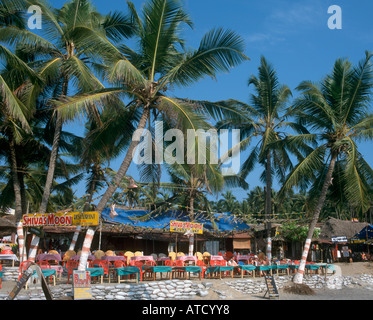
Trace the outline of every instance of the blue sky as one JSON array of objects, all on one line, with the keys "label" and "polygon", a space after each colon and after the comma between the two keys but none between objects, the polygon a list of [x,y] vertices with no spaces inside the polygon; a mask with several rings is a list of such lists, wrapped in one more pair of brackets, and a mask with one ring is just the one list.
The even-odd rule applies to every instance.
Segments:
[{"label": "blue sky", "polygon": [[[216,80],[208,79],[202,80],[194,86],[175,91],[173,95],[188,98],[215,101],[233,98],[241,101],[248,102],[248,97],[251,92],[246,83],[252,74],[256,74],[262,54],[273,64],[278,73],[281,82],[288,85],[296,97],[295,87],[303,80],[319,81],[330,71],[337,58],[348,58],[351,62],[356,63],[364,57],[365,50],[373,51],[373,21],[372,17],[373,7],[373,2],[368,0],[353,1],[349,0],[292,0],[268,0],[264,1],[236,0],[227,1],[223,0],[184,0],[185,8],[190,15],[194,23],[194,30],[186,29],[185,35],[188,45],[194,48],[198,47],[200,40],[205,33],[215,27],[222,27],[236,31],[244,38],[246,45],[246,54],[251,60],[237,67],[227,74],[221,74]],[[330,5],[339,5],[342,10],[342,30],[329,30],[327,23],[330,16],[327,11]],[[126,3],[122,0],[92,0],[97,9],[103,13],[116,10],[126,10]],[[373,151],[372,144],[362,143],[359,149],[373,168]],[[262,169],[258,167],[248,178],[250,186],[262,185],[259,178]],[[246,192],[241,190],[234,190],[238,199],[245,197]],[[118,169],[121,158],[111,163],[112,169]],[[133,0],[139,10],[144,2],[144,0]],[[136,167],[132,165],[128,173],[136,177]],[[51,0],[52,4],[57,7],[61,6],[64,1]],[[84,186],[78,188],[77,195],[84,195]],[[65,129],[70,129],[75,126],[70,125]],[[275,188],[279,187],[275,182]],[[244,152],[241,157],[245,157]]]}]

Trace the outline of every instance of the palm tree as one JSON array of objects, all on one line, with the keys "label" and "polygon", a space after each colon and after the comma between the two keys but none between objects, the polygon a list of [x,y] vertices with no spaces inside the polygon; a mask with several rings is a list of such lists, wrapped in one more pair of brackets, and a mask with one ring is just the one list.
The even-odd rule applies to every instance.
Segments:
[{"label": "palm tree", "polygon": [[[140,47],[134,50],[123,44],[117,47],[99,38],[102,42],[97,50],[109,52],[111,59],[106,61],[107,79],[119,87],[91,92],[89,95],[79,95],[63,103],[57,103],[57,110],[69,117],[74,117],[77,112],[81,112],[88,103],[102,103],[114,96],[123,95],[130,99],[126,107],[141,110],[136,131],[141,134],[148,121],[153,121],[158,118],[164,120],[173,128],[195,129],[202,125],[206,126],[204,116],[208,113],[216,117],[229,113],[237,116],[238,112],[223,104],[195,101],[178,98],[172,98],[165,95],[169,88],[189,85],[206,76],[216,77],[218,71],[227,71],[231,68],[248,59],[243,53],[243,40],[233,32],[220,29],[213,30],[206,34],[202,40],[199,49],[192,51],[184,51],[184,41],[180,36],[183,25],[193,26],[191,21],[178,2],[173,0],[154,0],[149,2],[142,8],[143,18],[139,16],[132,3],[128,2],[129,9],[135,28],[135,38]],[[101,212],[125,175],[132,160],[133,152],[140,141],[133,139],[127,150],[126,155],[116,175],[97,206],[97,210]],[[83,36],[87,39],[98,40],[95,35],[88,31]]]},{"label": "palm tree", "polygon": [[335,63],[332,73],[326,76],[319,85],[306,81],[301,83],[297,88],[301,93],[301,97],[296,100],[293,110],[298,113],[298,122],[311,128],[315,132],[296,139],[317,139],[321,144],[301,161],[288,176],[280,192],[284,192],[299,184],[313,182],[310,192],[310,204],[313,214],[299,269],[293,281],[302,284],[305,265],[315,226],[325,202],[330,185],[334,184],[335,172],[337,167],[345,182],[343,191],[350,204],[360,207],[364,213],[369,207],[368,193],[373,180],[373,171],[358,150],[357,142],[364,140],[368,141],[373,138],[373,115],[368,113],[373,84],[373,72],[371,62],[371,54],[366,51],[366,56],[357,66],[353,66],[348,60],[338,59]]},{"label": "palm tree", "polygon": [[288,143],[283,143],[288,134],[285,130],[290,128],[299,133],[306,133],[307,131],[304,127],[295,123],[286,120],[293,115],[287,107],[288,101],[292,94],[288,87],[279,83],[278,75],[272,65],[263,57],[261,57],[261,63],[258,69],[259,77],[252,75],[248,82],[248,86],[254,85],[255,94],[251,94],[251,99],[252,107],[241,102],[232,101],[232,103],[239,103],[247,111],[249,120],[232,120],[228,119],[218,124],[218,127],[233,127],[240,130],[243,139],[240,143],[242,149],[245,149],[254,138],[258,138],[258,141],[252,149],[241,167],[241,177],[245,179],[257,163],[263,166],[264,170],[261,176],[261,180],[265,183],[265,202],[264,211],[267,222],[267,233],[268,243],[271,243],[271,225],[270,221],[272,210],[272,184],[273,176],[275,173],[282,182],[285,178],[286,171],[292,169],[292,163],[288,151],[294,152],[298,157],[302,150],[305,150],[306,146],[297,146],[297,148]]},{"label": "palm tree", "polygon": [[171,0],[153,0],[147,2],[142,9],[142,17],[138,14],[132,2],[127,2],[135,32],[134,36],[139,48],[133,49],[123,44],[115,46],[86,29],[81,35],[86,40],[87,48],[93,48],[90,42],[102,41],[99,46],[94,46],[95,50],[104,51],[110,59],[106,60],[105,70],[107,79],[117,86],[113,88],[93,91],[88,95],[79,95],[64,102],[57,103],[57,110],[67,118],[75,117],[78,112],[84,112],[84,108],[90,104],[102,104],[114,97],[123,96],[128,99],[127,108],[134,108],[141,111],[137,126],[137,139],[133,139],[128,147],[126,155],[118,171],[97,206],[97,210],[101,213],[124,177],[132,161],[134,152],[148,121],[159,119],[165,120],[172,128],[194,129],[206,127],[205,115],[212,114],[215,118],[227,113],[239,114],[227,106],[211,103],[205,101],[201,102],[167,96],[166,92],[172,87],[190,85],[207,76],[215,78],[218,72],[228,71],[233,67],[248,59],[243,53],[243,40],[231,30],[216,29],[209,32],[203,37],[200,46],[197,50],[185,50],[185,42],[181,35],[183,25],[192,26],[190,18],[177,1]]},{"label": "palm tree", "polygon": [[22,204],[21,184],[19,180],[19,163],[17,163],[17,144],[21,144],[25,134],[30,134],[31,132],[29,121],[32,115],[32,110],[27,102],[29,97],[29,92],[26,88],[33,83],[42,83],[37,74],[24,62],[16,55],[12,53],[9,49],[0,44],[0,58],[5,66],[0,73],[0,124],[1,142],[2,146],[6,148],[6,153],[5,158],[11,169],[15,200],[15,215],[17,219],[20,219],[25,209]]},{"label": "palm tree", "polygon": [[[43,36],[33,33],[29,30],[10,25],[0,29],[0,38],[10,45],[17,44],[17,50],[33,60],[32,63],[38,71],[41,77],[46,80],[44,84],[48,87],[54,86],[56,95],[52,98],[64,100],[68,95],[69,91],[77,91],[81,93],[97,89],[105,88],[87,65],[96,61],[99,57],[95,51],[85,49],[84,39],[79,36],[77,29],[82,28],[90,29],[100,37],[108,37],[115,40],[119,35],[125,36],[132,31],[122,14],[116,13],[105,16],[100,15],[87,0],[73,0],[67,3],[59,10],[53,8],[42,0],[26,0],[24,6],[36,5],[40,7],[43,13]],[[55,171],[63,122],[61,115],[58,111],[50,120],[54,127],[54,135],[46,182],[44,189],[43,198],[39,210],[40,214],[47,210],[48,200],[51,192]],[[47,90],[45,86],[34,86],[30,98],[31,106],[42,90]],[[86,108],[90,108],[93,114],[97,114],[95,106],[91,105]]]}]

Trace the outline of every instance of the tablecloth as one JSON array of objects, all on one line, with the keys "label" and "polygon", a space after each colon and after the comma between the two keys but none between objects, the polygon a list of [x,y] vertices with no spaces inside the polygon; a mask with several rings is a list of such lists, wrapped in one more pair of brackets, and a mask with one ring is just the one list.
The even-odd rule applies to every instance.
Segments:
[{"label": "tablecloth", "polygon": [[188,272],[194,272],[199,273],[197,272],[202,272],[202,270],[200,266],[185,266],[183,267],[172,267],[173,270],[178,270]]},{"label": "tablecloth", "polygon": [[240,270],[248,271],[252,271],[256,269],[256,266],[252,265],[239,265],[238,268]]},{"label": "tablecloth", "polygon": [[13,262],[14,264],[14,261],[18,261],[18,257],[14,254],[0,254],[0,261],[3,260],[13,260]]},{"label": "tablecloth", "polygon": [[[52,276],[53,274],[55,277],[56,273],[56,270],[54,269],[41,269],[42,273],[43,273],[44,277]],[[38,277],[37,273],[35,270],[32,275],[32,277]]]},{"label": "tablecloth", "polygon": [[206,272],[207,274],[210,273],[218,272],[233,271],[234,267],[232,266],[209,266],[211,267],[207,267]]},{"label": "tablecloth", "polygon": [[237,261],[244,260],[249,260],[251,257],[248,255],[238,255],[237,257]]},{"label": "tablecloth", "polygon": [[193,262],[197,263],[197,257],[195,256],[179,256],[175,259],[178,260],[180,260],[184,262],[187,261],[195,261]]},{"label": "tablecloth", "polygon": [[154,261],[154,257],[152,256],[134,256],[130,258],[130,261],[150,261],[148,260]]},{"label": "tablecloth", "polygon": [[219,255],[211,255],[210,258],[210,260],[219,261],[224,260],[224,257]]},{"label": "tablecloth", "polygon": [[[74,255],[73,257],[72,255],[70,260],[79,261],[81,256],[79,255]],[[93,255],[89,255],[88,258],[88,260],[94,260],[97,258]]]},{"label": "tablecloth", "polygon": [[61,257],[60,254],[40,254],[36,256],[36,261],[45,261],[50,260],[61,261]]},{"label": "tablecloth", "polygon": [[320,266],[318,265],[314,265],[308,264],[310,265],[306,265],[305,267],[310,270],[316,270],[320,269]]},{"label": "tablecloth", "polygon": [[127,261],[127,257],[121,256],[104,256],[100,259],[102,260],[111,261],[109,262],[114,261],[122,261],[126,262]]},{"label": "tablecloth", "polygon": [[118,276],[122,276],[136,274],[138,275],[138,278],[136,279],[140,280],[140,269],[137,267],[121,267],[119,268],[115,268],[115,270]]},{"label": "tablecloth", "polygon": [[102,276],[104,275],[104,269],[99,267],[95,268],[87,268],[86,271],[89,271],[91,276],[91,277]]}]

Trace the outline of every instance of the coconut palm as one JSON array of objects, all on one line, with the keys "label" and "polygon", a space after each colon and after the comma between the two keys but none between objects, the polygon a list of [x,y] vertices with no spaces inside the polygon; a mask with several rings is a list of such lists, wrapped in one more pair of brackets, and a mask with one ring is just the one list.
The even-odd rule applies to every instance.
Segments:
[{"label": "coconut palm", "polygon": [[[227,106],[178,98],[172,98],[165,93],[172,87],[189,85],[206,76],[216,77],[218,71],[227,71],[248,58],[243,54],[243,40],[233,32],[220,29],[216,29],[206,34],[202,40],[199,49],[185,51],[185,42],[181,35],[182,27],[192,25],[189,17],[177,1],[169,0],[153,0],[146,3],[142,10],[142,17],[138,14],[132,2],[128,2],[128,6],[135,28],[135,37],[139,48],[132,49],[123,44],[116,47],[100,38],[102,42],[98,49],[110,53],[110,60],[106,61],[106,78],[118,87],[92,92],[88,95],[80,95],[64,103],[57,104],[59,112],[63,113],[67,117],[74,117],[77,112],[83,112],[87,103],[94,103],[101,104],[114,96],[122,95],[129,99],[127,105],[141,111],[137,126],[139,138],[148,121],[159,119],[165,120],[172,128],[198,128],[198,124],[206,126],[204,117],[209,110],[216,118],[231,110]],[[133,139],[127,150],[126,155],[116,175],[98,205],[97,210],[102,211],[125,175],[132,161],[133,153],[140,141]],[[85,39],[98,40],[95,35],[86,30]]]},{"label": "coconut palm", "polygon": [[[361,141],[368,141],[373,139],[373,115],[369,113],[369,102],[371,97],[373,85],[373,71],[371,63],[371,54],[366,51],[366,56],[357,66],[353,66],[348,60],[338,59],[335,63],[332,73],[328,75],[318,84],[307,81],[301,83],[297,88],[301,93],[301,97],[296,100],[293,110],[298,113],[298,123],[310,127],[314,133],[297,137],[297,139],[317,139],[320,144],[294,168],[287,178],[280,192],[284,192],[301,183],[313,183],[310,192],[310,206],[313,214],[299,270],[294,279],[294,283],[302,283],[305,264],[312,238],[313,232],[326,198],[329,188],[340,175],[344,179],[343,191],[349,203],[361,208],[363,212],[369,209],[369,202],[368,193],[373,181],[373,171],[358,150],[357,143]],[[338,176],[334,175],[338,171]]]},{"label": "coconut palm", "polygon": [[19,163],[17,163],[17,145],[24,143],[23,138],[26,134],[31,134],[31,128],[29,122],[32,116],[32,109],[27,102],[29,97],[29,92],[27,89],[30,84],[35,83],[41,84],[41,80],[35,72],[23,61],[16,55],[11,52],[7,47],[0,45],[0,60],[5,67],[0,72],[0,123],[1,143],[6,152],[3,155],[11,170],[15,201],[16,201],[15,211],[15,215],[19,220],[25,208],[22,204],[21,184],[19,180]]},{"label": "coconut palm", "polygon": [[[251,141],[257,138],[254,146],[251,150],[243,164],[242,164],[240,176],[245,179],[257,163],[265,167],[260,179],[265,183],[265,204],[264,208],[265,218],[267,221],[271,218],[272,208],[272,186],[273,176],[276,174],[280,181],[284,181],[287,170],[291,170],[293,166],[288,153],[290,151],[299,157],[302,151],[307,151],[307,145],[299,145],[296,147],[289,143],[284,143],[288,134],[286,130],[291,129],[298,133],[307,133],[307,129],[300,125],[287,120],[293,115],[287,105],[292,94],[289,88],[285,85],[281,85],[276,71],[270,63],[263,57],[261,57],[261,63],[258,69],[258,77],[252,75],[247,84],[254,87],[255,93],[251,95],[251,106],[245,104],[241,102],[238,103],[247,111],[249,120],[232,120],[228,119],[218,123],[218,127],[224,128],[225,127],[240,129],[242,140],[240,143],[241,149],[246,149]],[[270,222],[268,222],[267,230],[267,238],[271,238],[270,230],[271,230]],[[232,101],[233,104],[238,102]]]},{"label": "coconut palm", "polygon": [[[10,25],[0,29],[0,39],[10,45],[17,44],[17,50],[21,52],[31,60],[33,65],[45,81],[45,85],[49,88],[54,87],[55,99],[65,99],[71,91],[80,93],[97,89],[104,89],[103,85],[88,66],[96,61],[100,57],[92,50],[84,50],[84,38],[78,36],[77,28],[88,28],[96,33],[98,37],[108,37],[115,40],[119,36],[127,36],[131,29],[124,16],[118,13],[103,16],[98,13],[88,0],[73,0],[66,3],[61,9],[57,10],[42,0],[26,0],[24,6],[36,5],[40,7],[43,13],[43,24],[42,35],[34,33],[27,29],[22,29],[14,25]],[[38,212],[45,213],[53,183],[63,121],[62,116],[58,113],[49,120],[54,125],[54,136],[46,183],[44,189],[43,198]],[[47,87],[34,86],[30,98],[31,105],[35,101],[42,90],[46,91]],[[92,114],[97,115],[96,107],[89,105]]]}]

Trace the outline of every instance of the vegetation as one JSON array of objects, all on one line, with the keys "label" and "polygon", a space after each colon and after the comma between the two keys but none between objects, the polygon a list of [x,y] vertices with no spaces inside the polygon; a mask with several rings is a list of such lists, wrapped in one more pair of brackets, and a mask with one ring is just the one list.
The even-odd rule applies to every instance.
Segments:
[{"label": "vegetation", "polygon": [[[242,38],[233,31],[220,28],[213,29],[203,36],[197,49],[187,49],[183,29],[194,27],[191,18],[177,0],[148,0],[139,12],[129,0],[124,11],[101,15],[88,0],[69,0],[59,9],[41,0],[3,0],[0,5],[0,58],[2,65],[0,72],[0,209],[15,208],[17,219],[27,212],[43,212],[69,208],[76,210],[96,209],[100,212],[111,203],[147,208],[158,212],[176,207],[189,213],[192,221],[198,212],[230,212],[252,223],[267,221],[290,221],[295,224],[307,225],[310,236],[317,221],[328,218],[371,220],[373,197],[373,170],[359,152],[357,143],[373,139],[373,117],[370,104],[373,84],[373,73],[370,53],[355,67],[347,60],[338,59],[331,74],[318,83],[304,81],[296,89],[301,96],[293,100],[290,88],[282,84],[274,67],[262,56],[257,75],[249,77],[250,101],[246,103],[231,98],[226,101],[198,101],[173,96],[172,89],[187,87],[206,77],[215,78],[248,60]],[[152,132],[152,146],[156,144],[154,137],[156,121],[163,121],[163,132],[173,127],[181,130],[221,128],[240,129],[242,139],[238,147],[245,157],[240,173],[229,178],[222,176],[222,158],[217,164],[207,157],[205,164],[155,164],[155,154],[151,153],[151,162],[139,165],[140,181],[135,182],[138,188],[132,188],[127,173],[140,140],[133,139],[133,133]],[[24,13],[30,5],[39,5],[43,12],[43,29],[37,34],[28,29]],[[66,131],[66,124],[78,117],[82,119],[84,132],[81,137]],[[257,164],[263,168],[261,180],[265,188],[250,182],[250,173]],[[86,196],[77,199],[76,185],[85,181]],[[111,160],[122,159],[122,164],[116,172],[110,166]],[[161,181],[162,172],[169,174],[169,182]],[[275,178],[281,187],[279,191],[272,188]],[[171,146],[172,142],[163,142],[162,152]]]}]

